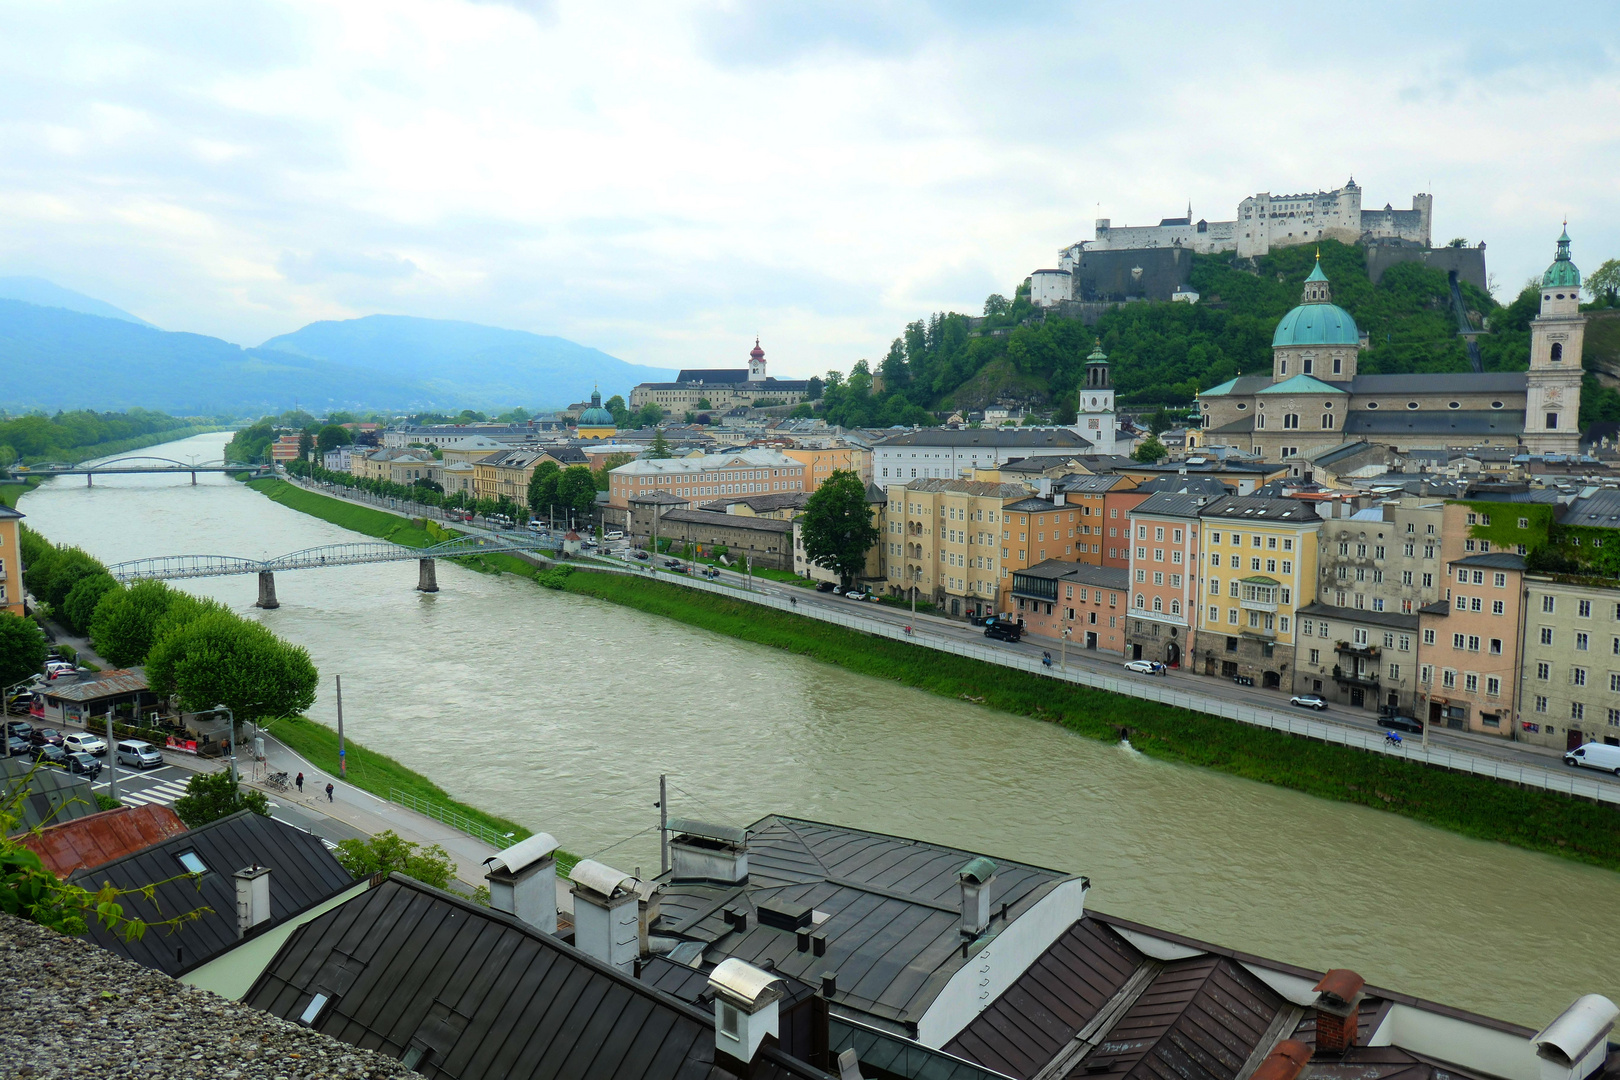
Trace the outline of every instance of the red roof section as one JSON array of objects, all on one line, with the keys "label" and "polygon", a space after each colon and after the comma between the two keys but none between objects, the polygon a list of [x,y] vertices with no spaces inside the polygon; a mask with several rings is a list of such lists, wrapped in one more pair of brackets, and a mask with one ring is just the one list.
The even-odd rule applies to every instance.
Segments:
[{"label": "red roof section", "polygon": [[121,807],[68,821],[18,838],[22,844],[39,855],[47,870],[63,879],[80,869],[95,868],[186,831],[185,826],[169,806],[149,804]]}]

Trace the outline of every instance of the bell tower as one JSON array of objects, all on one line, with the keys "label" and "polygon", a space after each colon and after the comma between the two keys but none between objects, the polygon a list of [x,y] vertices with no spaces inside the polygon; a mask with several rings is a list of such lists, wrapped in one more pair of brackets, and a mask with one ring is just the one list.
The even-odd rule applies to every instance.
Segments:
[{"label": "bell tower", "polygon": [[1091,443],[1097,453],[1114,453],[1117,437],[1117,424],[1115,414],[1115,392],[1111,382],[1110,365],[1098,339],[1092,353],[1085,358],[1085,376],[1078,390],[1076,430]]},{"label": "bell tower", "polygon": [[762,382],[766,380],[766,365],[765,354],[760,346],[758,337],[750,353],[750,357],[747,382]]},{"label": "bell tower", "polygon": [[1557,243],[1555,260],[1543,275],[1539,315],[1531,323],[1531,345],[1526,387],[1525,447],[1533,452],[1576,453],[1579,448],[1579,415],[1585,318],[1579,311],[1581,276],[1571,257],[1567,224]]}]

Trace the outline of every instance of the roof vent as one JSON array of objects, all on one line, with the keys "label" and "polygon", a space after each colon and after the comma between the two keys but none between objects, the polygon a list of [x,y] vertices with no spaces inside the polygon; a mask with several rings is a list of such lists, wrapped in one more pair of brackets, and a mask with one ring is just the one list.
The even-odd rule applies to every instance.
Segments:
[{"label": "roof vent", "polygon": [[779,1002],[784,992],[784,984],[778,977],[732,956],[722,961],[709,973],[708,986],[714,995],[717,1062],[734,1074],[743,1077],[751,1076],[751,1063],[767,1036],[774,1043],[779,1036]]},{"label": "roof vent", "polygon": [[570,873],[574,899],[575,946],[583,952],[629,974],[639,954],[639,912],[635,878],[602,863],[587,859],[576,864]]},{"label": "roof vent", "polygon": [[270,868],[256,865],[235,872],[235,876],[238,922],[238,937],[243,939],[271,918],[270,887]]},{"label": "roof vent", "polygon": [[729,885],[746,883],[748,876],[747,833],[745,829],[679,818],[668,821],[673,880],[684,882],[710,882]]},{"label": "roof vent", "polygon": [[557,929],[556,868],[554,853],[559,844],[549,833],[539,833],[515,844],[484,861],[492,909],[507,913],[548,934],[555,934]]},{"label": "roof vent", "polygon": [[1580,997],[1532,1039],[1541,1065],[1541,1080],[1584,1080],[1601,1069],[1607,1055],[1607,1036],[1612,1030],[1620,1010],[1611,1000],[1601,995],[1590,994]]},{"label": "roof vent", "polygon": [[1314,1005],[1317,1049],[1322,1054],[1340,1055],[1356,1044],[1359,1032],[1359,1005],[1363,997],[1364,980],[1356,973],[1347,969],[1334,969],[1327,972],[1314,989],[1319,993]]},{"label": "roof vent", "polygon": [[965,938],[976,937],[988,928],[990,919],[990,888],[995,879],[996,864],[991,860],[982,856],[975,858],[963,866],[958,873],[961,902],[961,932]]}]

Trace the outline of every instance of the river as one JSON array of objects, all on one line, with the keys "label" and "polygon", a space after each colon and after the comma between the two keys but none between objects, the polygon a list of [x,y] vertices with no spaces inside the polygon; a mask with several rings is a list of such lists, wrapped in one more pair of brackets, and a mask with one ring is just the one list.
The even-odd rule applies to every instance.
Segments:
[{"label": "river", "polygon": [[[1538,1027],[1584,991],[1620,998],[1620,941],[1610,920],[1620,905],[1620,875],[1497,844],[1468,839],[1370,809],[1339,804],[1190,767],[1162,763],[1037,722],[938,697],[605,603],[440,563],[438,594],[417,594],[414,562],[278,574],[279,610],[258,611],[254,576],[183,581],[181,587],[220,599],[309,650],[323,676],[313,718],[334,725],[333,675],[343,675],[346,733],[426,774],[458,798],[555,834],[565,847],[627,869],[656,868],[657,775],[671,774],[671,813],[742,824],[771,811],[917,837],[1089,875],[1094,908],[1307,967],[1352,967],[1373,983]],[[105,562],[178,553],[266,557],[355,538],[355,534],[282,507],[225,477],[199,476],[198,486],[170,477],[61,478],[20,500],[28,523],[55,541],[80,545]],[[211,433],[141,452],[181,460],[216,460],[228,435]]]}]

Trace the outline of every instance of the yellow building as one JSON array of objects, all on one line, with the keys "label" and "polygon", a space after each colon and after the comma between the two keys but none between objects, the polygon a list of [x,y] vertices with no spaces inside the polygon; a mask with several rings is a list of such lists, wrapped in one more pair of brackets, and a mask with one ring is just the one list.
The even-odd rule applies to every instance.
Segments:
[{"label": "yellow building", "polygon": [[872,456],[870,450],[848,445],[817,448],[786,448],[781,452],[806,465],[805,492],[813,492],[837,470],[850,471],[861,477],[864,482],[870,483]]},{"label": "yellow building", "polygon": [[[1293,687],[1299,609],[1314,603],[1321,520],[1311,504],[1295,499],[1231,496],[1213,501],[1200,512],[1203,533],[1199,572],[1199,608],[1193,669],[1214,677],[1252,679],[1253,685],[1285,691]],[[1133,575],[1146,575],[1136,560]],[[1133,577],[1132,586],[1146,583],[1141,577]]]},{"label": "yellow building", "polygon": [[905,597],[916,587],[919,599],[934,603],[941,613],[957,616],[997,612],[1002,582],[1000,553],[1004,506],[1024,498],[1027,490],[1018,484],[939,479],[920,479],[888,486],[883,536],[887,589],[892,596]]},{"label": "yellow building", "polygon": [[536,469],[542,461],[551,460],[548,455],[539,451],[512,449],[488,455],[473,463],[473,494],[478,499],[499,500],[503,497],[519,506],[528,506],[528,487]]},{"label": "yellow building", "polygon": [[22,570],[20,547],[20,522],[23,516],[20,512],[0,504],[0,609],[19,616],[24,614]]},{"label": "yellow building", "polygon": [[599,390],[593,389],[590,407],[582,411],[576,426],[577,437],[583,440],[613,440],[616,436],[616,423],[611,412],[603,408]]}]

